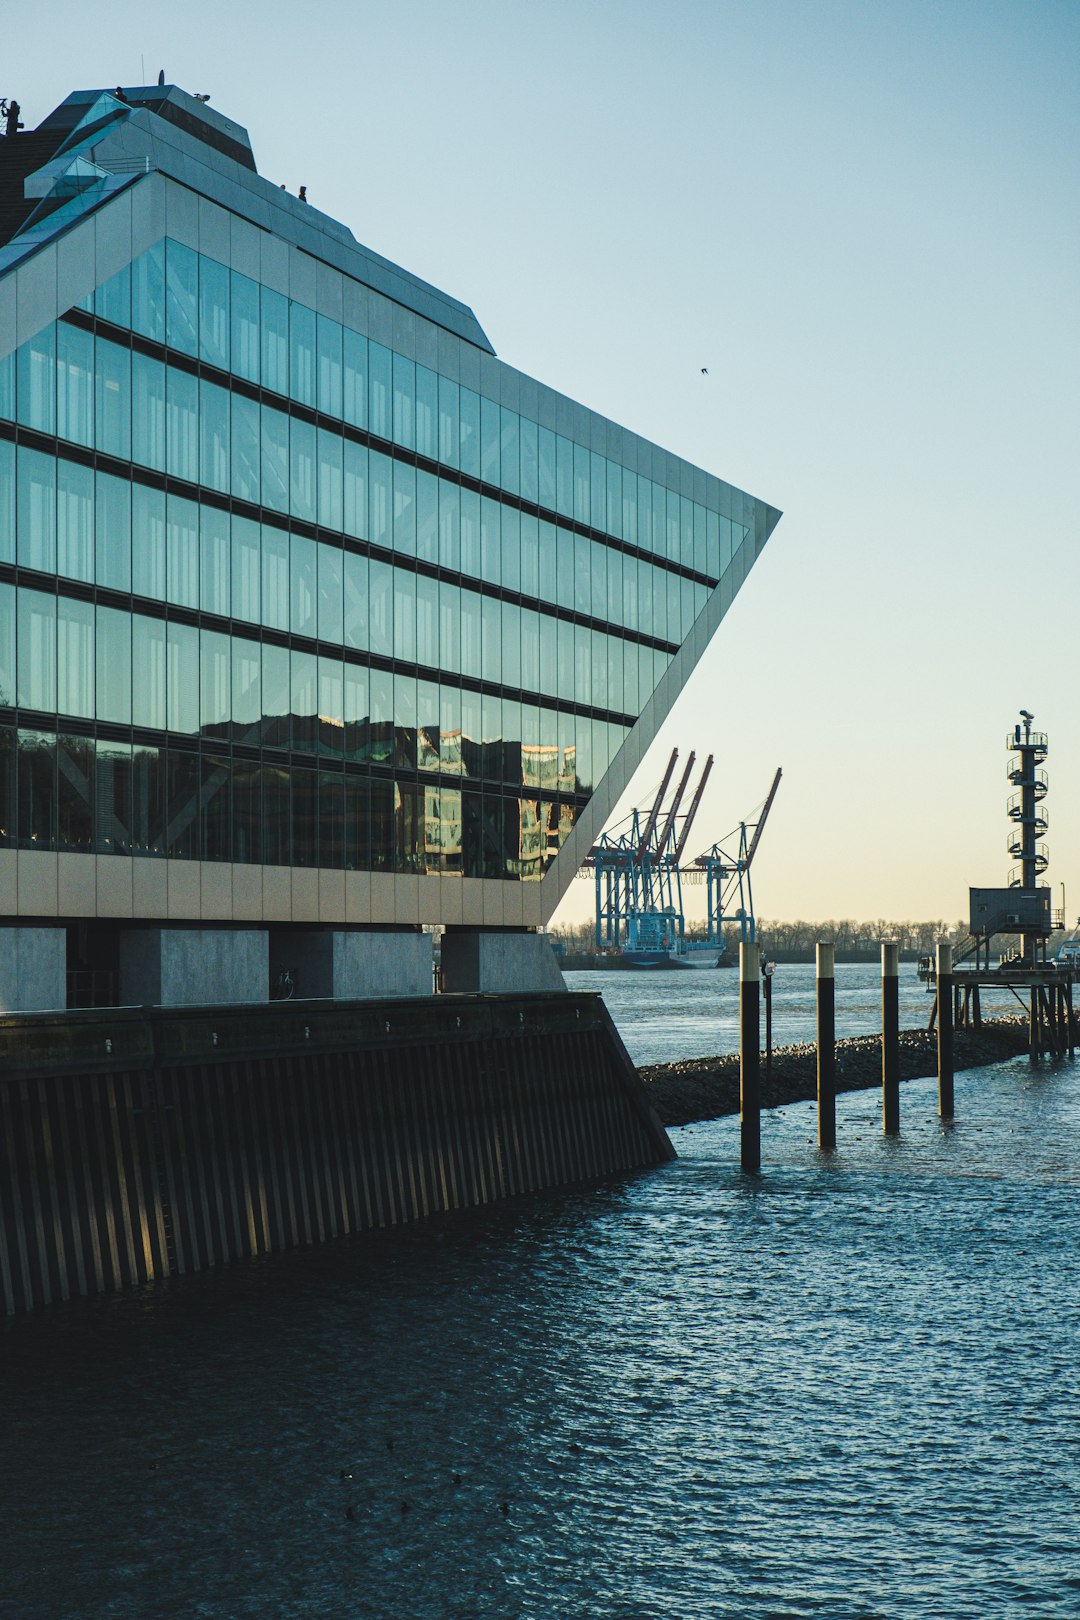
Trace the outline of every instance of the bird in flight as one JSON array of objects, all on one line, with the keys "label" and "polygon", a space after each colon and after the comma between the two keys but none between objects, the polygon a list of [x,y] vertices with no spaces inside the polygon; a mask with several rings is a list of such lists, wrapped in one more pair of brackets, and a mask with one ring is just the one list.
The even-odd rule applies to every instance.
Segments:
[{"label": "bird in flight", "polygon": [[701,369],[701,373],[704,375],[708,375],[708,368],[703,366]]}]

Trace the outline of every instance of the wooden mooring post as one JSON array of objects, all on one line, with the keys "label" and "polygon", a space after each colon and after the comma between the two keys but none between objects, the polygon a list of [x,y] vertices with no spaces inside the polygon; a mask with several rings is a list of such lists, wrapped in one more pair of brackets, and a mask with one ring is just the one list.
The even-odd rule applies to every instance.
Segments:
[{"label": "wooden mooring post", "polygon": [[882,1083],[883,1132],[887,1135],[898,1135],[900,1127],[899,1084],[900,1077],[898,988],[899,984],[899,943],[886,941],[881,948]]},{"label": "wooden mooring post", "polygon": [[945,1120],[952,1120],[954,1116],[953,983],[952,947],[947,943],[938,941],[936,967],[936,1010],[938,1061],[938,1115]]},{"label": "wooden mooring post", "polygon": [[740,1162],[743,1173],[757,1173],[761,1164],[760,1134],[760,950],[756,942],[743,941],[740,945]]},{"label": "wooden mooring post", "polygon": [[834,1150],[836,1145],[835,1093],[835,948],[833,943],[818,942],[816,948],[816,1011],[817,1067],[818,1141],[819,1149]]}]

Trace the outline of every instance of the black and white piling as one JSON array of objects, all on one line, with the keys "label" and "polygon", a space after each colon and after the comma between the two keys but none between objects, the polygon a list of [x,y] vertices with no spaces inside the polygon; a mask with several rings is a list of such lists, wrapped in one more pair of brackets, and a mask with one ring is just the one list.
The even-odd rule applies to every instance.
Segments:
[{"label": "black and white piling", "polygon": [[816,948],[816,1012],[817,1068],[818,1142],[820,1149],[832,1150],[836,1147],[835,1086],[835,945],[829,942],[818,942]]},{"label": "black and white piling", "polygon": [[741,1168],[744,1173],[757,1173],[761,1164],[760,1134],[760,950],[756,942],[744,941],[740,944],[740,1128]]},{"label": "black and white piling", "polygon": [[900,1125],[899,1092],[900,1068],[899,1039],[899,944],[887,941],[881,948],[882,1081],[883,1132],[887,1135],[899,1134]]},{"label": "black and white piling", "polygon": [[936,968],[936,1015],[938,1054],[938,1113],[943,1120],[952,1120],[954,1116],[954,1064],[953,1037],[954,1019],[952,946],[940,941],[937,945]]}]

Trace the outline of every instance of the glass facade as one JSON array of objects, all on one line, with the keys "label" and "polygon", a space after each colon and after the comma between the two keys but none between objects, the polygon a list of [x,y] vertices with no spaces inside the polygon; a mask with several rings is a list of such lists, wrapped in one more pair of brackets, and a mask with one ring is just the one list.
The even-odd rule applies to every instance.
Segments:
[{"label": "glass facade", "polygon": [[543,875],[746,536],[741,525],[175,240],[163,240],[0,362],[0,844],[16,847],[529,880]]}]

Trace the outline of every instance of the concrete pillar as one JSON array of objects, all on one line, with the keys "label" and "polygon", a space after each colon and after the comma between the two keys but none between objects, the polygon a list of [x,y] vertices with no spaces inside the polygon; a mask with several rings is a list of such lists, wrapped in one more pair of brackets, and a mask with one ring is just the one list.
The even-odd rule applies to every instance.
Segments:
[{"label": "concrete pillar", "polygon": [[433,992],[432,936],[411,928],[396,930],[324,929],[280,929],[271,931],[269,979],[271,996],[282,996],[291,980],[293,999],[327,998],[341,1000],[428,996]]},{"label": "concrete pillar", "polygon": [[16,926],[0,928],[0,1013],[66,1010],[67,930],[63,927]]},{"label": "concrete pillar", "polygon": [[756,942],[743,941],[740,945],[740,1161],[742,1172],[759,1172],[761,1159],[760,1142],[760,951]]},{"label": "concrete pillar", "polygon": [[940,941],[937,946],[936,974],[937,1008],[938,1078],[939,1116],[950,1121],[954,1116],[953,996],[953,966],[951,945]]},{"label": "concrete pillar", "polygon": [[268,935],[265,929],[162,927],[122,930],[119,943],[121,1003],[127,1005],[185,1006],[267,1002],[269,987]]},{"label": "concrete pillar", "polygon": [[881,953],[882,1071],[883,1129],[886,1135],[898,1134],[900,1127],[899,1092],[900,1077],[898,988],[899,972],[899,944],[895,943],[882,943]]},{"label": "concrete pillar", "polygon": [[831,1150],[836,1146],[835,1089],[835,947],[833,943],[819,942],[816,947],[816,999],[818,1142],[819,1148]]},{"label": "concrete pillar", "polygon": [[563,975],[547,937],[543,934],[502,929],[476,930],[450,927],[443,934],[441,949],[442,989],[446,993],[459,992],[503,994],[567,990]]}]

